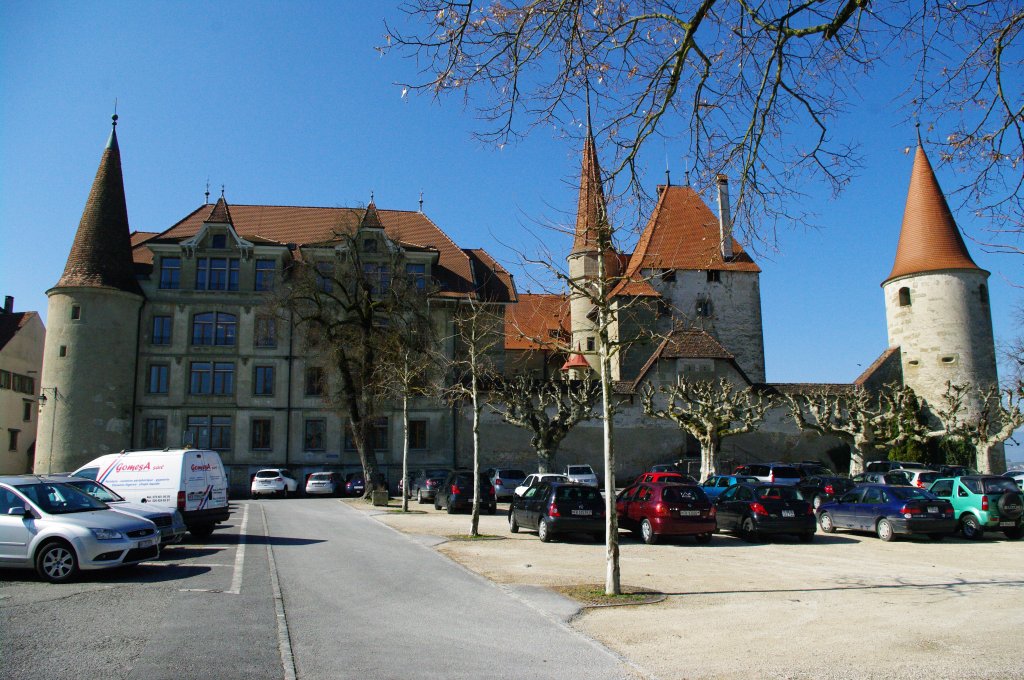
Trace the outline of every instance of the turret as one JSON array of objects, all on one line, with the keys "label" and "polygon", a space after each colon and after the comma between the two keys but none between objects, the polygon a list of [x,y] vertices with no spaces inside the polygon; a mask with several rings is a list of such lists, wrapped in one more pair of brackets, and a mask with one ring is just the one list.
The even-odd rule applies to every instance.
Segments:
[{"label": "turret", "polygon": [[[919,143],[916,152],[893,270],[882,284],[885,298],[889,345],[900,349],[904,383],[933,406],[941,406],[947,382],[985,389],[998,383],[987,281],[989,273],[976,265],[969,253],[924,151]],[[980,408],[980,400],[974,399],[967,407],[969,413]],[[1003,469],[1005,462],[989,461],[990,469]]]},{"label": "turret", "polygon": [[44,349],[35,471],[39,473],[69,471],[99,455],[130,448],[137,352],[139,313],[144,297],[135,277],[119,149],[116,132],[117,117],[115,113],[109,140],[105,147],[63,274],[55,286],[48,291],[48,329]]}]

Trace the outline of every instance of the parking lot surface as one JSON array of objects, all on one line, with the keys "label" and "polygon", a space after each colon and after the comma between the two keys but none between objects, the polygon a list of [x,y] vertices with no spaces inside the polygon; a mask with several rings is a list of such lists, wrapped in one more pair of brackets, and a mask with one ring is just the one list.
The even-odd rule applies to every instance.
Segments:
[{"label": "parking lot surface", "polygon": [[[572,619],[572,625],[628,659],[649,676],[657,678],[1024,678],[1024,658],[1019,643],[1024,617],[1024,541],[1011,541],[996,533],[978,542],[952,537],[938,543],[912,537],[884,543],[872,535],[843,532],[817,535],[808,545],[786,536],[766,543],[750,543],[720,533],[705,547],[691,540],[648,546],[623,531],[621,547],[621,584],[653,589],[667,595],[661,603],[648,605],[585,609]],[[438,543],[435,549],[494,582],[516,586],[604,583],[605,547],[581,536],[543,545],[534,533],[510,534],[501,504],[497,516],[481,516],[480,531],[496,540],[432,540],[470,533],[470,516],[437,513],[428,505],[410,505],[414,513],[382,512],[351,500],[383,522],[422,541]]]}]

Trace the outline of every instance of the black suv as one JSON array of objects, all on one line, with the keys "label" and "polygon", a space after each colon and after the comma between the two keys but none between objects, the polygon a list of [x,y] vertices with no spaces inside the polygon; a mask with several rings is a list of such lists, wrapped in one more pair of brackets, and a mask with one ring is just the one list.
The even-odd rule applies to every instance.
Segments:
[{"label": "black suv", "polygon": [[[436,491],[434,498],[434,506],[437,511],[445,507],[450,515],[460,510],[471,510],[474,496],[473,474],[471,470],[457,470],[449,473]],[[480,507],[482,511],[492,515],[496,513],[496,501],[494,488],[485,472],[478,473],[480,489]]]},{"label": "black suv", "polygon": [[575,483],[541,482],[528,488],[522,496],[514,496],[511,502],[508,518],[510,532],[517,533],[520,528],[537,530],[541,542],[549,542],[556,534],[575,533],[589,534],[595,541],[603,541],[605,537],[605,503],[597,487]]}]

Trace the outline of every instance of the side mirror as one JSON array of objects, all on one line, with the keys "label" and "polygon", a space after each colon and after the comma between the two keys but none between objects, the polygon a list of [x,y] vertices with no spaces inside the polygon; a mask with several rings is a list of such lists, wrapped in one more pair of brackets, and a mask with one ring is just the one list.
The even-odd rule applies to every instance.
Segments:
[{"label": "side mirror", "polygon": [[11,516],[34,517],[34,513],[30,510],[32,509],[22,506],[14,506],[9,508],[7,514]]}]

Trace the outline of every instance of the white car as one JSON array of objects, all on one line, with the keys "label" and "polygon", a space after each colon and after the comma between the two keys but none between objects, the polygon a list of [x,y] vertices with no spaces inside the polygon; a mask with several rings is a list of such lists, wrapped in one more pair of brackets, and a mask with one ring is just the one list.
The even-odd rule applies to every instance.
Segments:
[{"label": "white car", "polygon": [[1008,477],[1014,480],[1018,487],[1024,490],[1024,470],[1015,470],[1004,473],[1004,476]]},{"label": "white car", "polygon": [[516,487],[514,491],[514,496],[521,497],[526,490],[531,486],[541,481],[560,482],[564,482],[568,480],[564,475],[556,473],[534,473],[529,475],[523,480],[522,484]]},{"label": "white car", "polygon": [[288,469],[276,468],[272,469],[264,469],[257,472],[252,481],[250,492],[252,497],[263,495],[279,495],[286,496],[297,492],[298,484]]},{"label": "white car", "polygon": [[342,494],[343,488],[343,483],[339,473],[333,472],[316,472],[307,476],[305,491],[306,495],[326,495],[337,496]]},{"label": "white car", "polygon": [[584,484],[597,487],[599,484],[598,479],[596,474],[590,465],[579,464],[568,465],[564,474],[568,481]]},{"label": "white car", "polygon": [[935,480],[943,476],[936,471],[924,469],[908,469],[902,468],[891,471],[892,472],[903,473],[908,479],[909,485],[927,490]]}]

